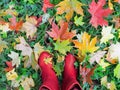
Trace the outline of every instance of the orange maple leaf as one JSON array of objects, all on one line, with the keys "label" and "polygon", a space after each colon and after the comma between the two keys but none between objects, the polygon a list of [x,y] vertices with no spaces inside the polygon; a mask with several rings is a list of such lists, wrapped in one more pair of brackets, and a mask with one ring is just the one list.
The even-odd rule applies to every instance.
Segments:
[{"label": "orange maple leaf", "polygon": [[14,15],[13,17],[9,19],[10,23],[9,26],[11,30],[15,30],[17,32],[20,30],[23,24],[23,21],[21,19],[18,23],[16,20],[16,17]]},{"label": "orange maple leaf", "polygon": [[51,28],[52,31],[51,32],[47,32],[50,36],[51,37],[55,40],[59,39],[62,40],[72,39],[75,35],[75,32],[69,32],[68,29],[68,23],[66,22],[61,22],[60,25],[60,30],[59,28],[53,21],[52,26],[52,30]]},{"label": "orange maple leaf", "polygon": [[73,40],[73,44],[74,43],[76,48],[78,48],[81,52],[83,57],[84,56],[86,56],[84,55],[88,52],[92,53],[98,49],[99,48],[95,46],[97,42],[97,37],[95,37],[90,41],[91,36],[87,33],[85,31],[82,36],[82,41],[80,42],[76,40]]}]

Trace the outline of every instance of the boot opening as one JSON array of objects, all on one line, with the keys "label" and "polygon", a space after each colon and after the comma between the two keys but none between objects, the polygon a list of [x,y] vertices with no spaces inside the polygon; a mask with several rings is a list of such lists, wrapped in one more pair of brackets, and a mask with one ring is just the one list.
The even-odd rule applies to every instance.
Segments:
[{"label": "boot opening", "polygon": [[79,85],[75,84],[77,85],[74,85],[72,89],[69,90],[82,90]]},{"label": "boot opening", "polygon": [[45,87],[42,87],[41,90],[51,90]]}]

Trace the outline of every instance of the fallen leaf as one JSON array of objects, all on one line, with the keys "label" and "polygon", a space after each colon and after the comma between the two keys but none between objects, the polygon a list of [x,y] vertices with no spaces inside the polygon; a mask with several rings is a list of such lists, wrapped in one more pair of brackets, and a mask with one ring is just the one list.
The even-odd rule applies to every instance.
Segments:
[{"label": "fallen leaf", "polygon": [[52,26],[52,30],[51,28],[52,31],[51,32],[47,32],[50,36],[51,37],[55,40],[59,39],[62,40],[72,39],[75,35],[75,33],[73,32],[69,32],[68,29],[68,23],[63,21],[60,25],[60,30],[59,28],[53,21]]},{"label": "fallen leaf", "polygon": [[117,90],[116,86],[114,81],[111,81],[111,82],[107,84],[107,89],[112,90]]},{"label": "fallen leaf", "polygon": [[61,1],[61,2],[55,6],[59,7],[57,9],[57,14],[63,14],[65,12],[66,13],[65,17],[67,21],[70,21],[71,17],[72,18],[74,11],[78,14],[82,15],[83,17],[83,9],[80,7],[84,4],[81,3],[77,0],[63,0],[65,1]]},{"label": "fallen leaf", "polygon": [[16,72],[15,73],[15,69],[12,70],[6,73],[6,76],[7,80],[15,80],[18,76]]},{"label": "fallen leaf", "polygon": [[81,27],[84,23],[83,20],[83,16],[77,17],[79,16],[75,16],[74,18],[74,22],[78,27],[80,25]]},{"label": "fallen leaf", "polygon": [[10,52],[12,53],[7,55],[12,59],[12,66],[14,66],[18,67],[20,65],[20,61],[19,54],[13,51]]},{"label": "fallen leaf", "polygon": [[[107,60],[112,63],[116,63],[118,61],[120,64],[120,43],[118,42],[115,44],[113,44],[109,47]],[[112,61],[113,60],[115,61]]]},{"label": "fallen leaf", "polygon": [[97,39],[95,36],[92,40],[91,38],[91,42],[90,39],[91,37],[88,33],[84,32],[82,36],[82,41],[80,42],[76,40],[73,40],[73,44],[74,43],[76,48],[77,48],[81,51],[82,55],[82,56],[86,56],[84,55],[88,52],[93,53],[100,47],[96,47],[95,44],[97,43]]},{"label": "fallen leaf", "polygon": [[52,8],[54,5],[50,3],[50,0],[43,0],[43,5],[42,9],[44,12],[45,14],[47,9],[48,8]]},{"label": "fallen leaf", "polygon": [[6,24],[1,25],[3,24],[0,24],[0,30],[2,30],[2,32],[6,32],[5,33],[9,31],[11,31],[11,29],[9,27],[9,23],[4,23]]},{"label": "fallen leaf", "polygon": [[96,66],[92,68],[87,68],[85,65],[84,67],[80,65],[80,75],[81,75],[83,80],[83,84],[87,82],[91,85],[93,84],[91,77],[94,73],[94,71],[96,68]]},{"label": "fallen leaf", "polygon": [[32,77],[28,78],[27,76],[25,79],[26,80],[24,80],[20,83],[21,85],[24,89],[25,90],[31,90],[31,87],[34,87],[35,85],[33,80]]},{"label": "fallen leaf", "polygon": [[21,19],[18,23],[16,20],[16,17],[15,16],[11,16],[13,17],[9,19],[10,23],[9,26],[11,30],[15,30],[17,32],[20,30],[23,24],[23,21]]},{"label": "fallen leaf", "polygon": [[29,45],[25,40],[24,37],[19,37],[20,43],[21,44],[17,44],[14,48],[17,50],[21,50],[22,52],[20,53],[24,56],[28,56],[31,57],[31,55],[33,51],[31,47]]},{"label": "fallen leaf", "polygon": [[66,55],[66,52],[69,51],[71,51],[69,50],[73,47],[68,44],[70,44],[69,40],[59,41],[58,39],[54,44],[55,48],[53,49],[56,50],[61,53],[65,55]]},{"label": "fallen leaf", "polygon": [[6,68],[5,69],[6,72],[8,72],[12,70],[14,68],[11,61],[7,61],[5,62],[8,67]]},{"label": "fallen leaf", "polygon": [[120,64],[117,64],[117,65],[114,70],[114,76],[119,79],[120,79]]},{"label": "fallen leaf", "polygon": [[42,51],[44,51],[43,46],[42,46],[38,43],[37,42],[34,46],[33,52],[34,51],[36,61],[38,61],[39,56]]},{"label": "fallen leaf", "polygon": [[101,78],[101,85],[105,86],[106,88],[107,86],[107,82],[108,84],[107,80],[107,76],[105,76]]},{"label": "fallen leaf", "polygon": [[98,0],[97,4],[95,1],[96,0],[92,0],[91,4],[89,6],[89,11],[88,9],[89,12],[92,16],[90,22],[92,25],[93,26],[96,28],[99,26],[97,25],[103,26],[107,26],[108,24],[108,23],[104,18],[108,16],[108,15],[112,13],[112,10],[108,8],[106,9],[105,9],[102,7],[106,4],[106,0]]},{"label": "fallen leaf", "polygon": [[115,21],[115,28],[118,29],[120,28],[120,18],[118,17],[114,17],[113,20],[114,23]]},{"label": "fallen leaf", "polygon": [[104,59],[101,59],[99,63],[98,63],[105,71],[105,68],[109,66],[110,64],[104,61]]},{"label": "fallen leaf", "polygon": [[91,65],[92,64],[95,62],[99,63],[102,57],[105,55],[106,51],[97,51],[97,52],[90,55],[91,57],[89,61]]},{"label": "fallen leaf", "polygon": [[1,36],[0,38],[0,54],[2,52],[4,48],[8,48],[7,43],[8,42],[2,41]]},{"label": "fallen leaf", "polygon": [[108,0],[108,5],[111,10],[113,10],[113,5],[111,1],[112,0]]},{"label": "fallen leaf", "polygon": [[114,36],[111,32],[113,28],[112,26],[106,26],[108,27],[103,26],[101,34],[102,34],[102,38],[100,39],[100,43],[105,43],[109,41],[109,40],[114,38]]},{"label": "fallen leaf", "polygon": [[27,38],[30,38],[28,37],[33,38],[34,35],[37,31],[37,26],[36,28],[37,20],[34,18],[26,16],[26,22],[24,23],[23,24],[21,31],[26,32]]}]

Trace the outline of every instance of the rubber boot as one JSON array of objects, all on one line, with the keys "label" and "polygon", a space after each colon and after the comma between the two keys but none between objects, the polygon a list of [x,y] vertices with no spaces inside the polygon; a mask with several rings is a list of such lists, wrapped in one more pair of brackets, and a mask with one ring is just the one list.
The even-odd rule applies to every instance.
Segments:
[{"label": "rubber boot", "polygon": [[40,90],[59,90],[59,85],[57,77],[53,69],[52,68],[52,61],[51,63],[47,63],[46,65],[45,60],[47,58],[53,57],[49,54],[49,53],[44,51],[44,52],[41,53],[39,58],[38,63],[41,69],[42,81],[43,82],[39,89]]},{"label": "rubber boot", "polygon": [[65,58],[65,62],[63,76],[62,90],[82,90],[82,89],[78,81],[77,80],[77,70],[74,66],[74,62],[77,60],[75,58],[72,54],[68,54]]}]

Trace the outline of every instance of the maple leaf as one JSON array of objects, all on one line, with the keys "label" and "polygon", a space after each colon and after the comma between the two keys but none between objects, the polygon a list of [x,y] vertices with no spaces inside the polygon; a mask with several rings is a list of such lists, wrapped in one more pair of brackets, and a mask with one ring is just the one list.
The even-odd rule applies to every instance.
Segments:
[{"label": "maple leaf", "polygon": [[42,51],[44,51],[43,46],[42,46],[38,43],[37,42],[34,46],[34,50],[33,50],[35,55],[35,59],[38,60],[39,56]]},{"label": "maple leaf", "polygon": [[35,87],[33,86],[35,85],[33,80],[32,77],[28,78],[27,76],[25,79],[26,80],[24,80],[20,83],[21,85],[24,89],[25,90],[31,90],[31,87]]},{"label": "maple leaf", "polygon": [[56,50],[61,53],[65,55],[67,51],[71,51],[69,50],[73,47],[68,45],[70,44],[69,40],[60,41],[58,40],[54,43],[55,49]]},{"label": "maple leaf", "polygon": [[15,66],[15,64],[17,68],[20,64],[20,61],[19,54],[13,51],[10,52],[12,53],[7,55],[12,59],[12,66]]},{"label": "maple leaf", "polygon": [[84,4],[81,3],[77,0],[63,0],[65,1],[61,1],[61,2],[55,6],[58,6],[57,10],[57,14],[63,14],[65,12],[66,13],[65,17],[68,22],[72,17],[74,12],[74,11],[78,14],[84,15],[83,14],[83,9],[80,7]]},{"label": "maple leaf", "polygon": [[87,68],[86,66],[82,67],[80,64],[80,75],[82,76],[83,80],[83,84],[87,82],[91,85],[93,84],[91,77],[94,73],[94,71],[96,68],[96,66],[92,68]]},{"label": "maple leaf", "polygon": [[27,56],[31,57],[32,52],[33,52],[31,47],[29,45],[25,40],[24,37],[19,37],[20,43],[21,44],[17,44],[14,48],[17,50],[21,50],[23,52],[21,53],[23,56]]},{"label": "maple leaf", "polygon": [[76,48],[77,48],[81,51],[82,55],[82,56],[86,56],[85,55],[87,52],[94,53],[94,51],[95,51],[99,48],[95,46],[96,42],[97,42],[97,38],[96,37],[94,38],[90,41],[91,36],[87,33],[85,31],[82,36],[82,41],[80,42],[76,40],[73,40],[73,44],[74,43]]},{"label": "maple leaf", "polygon": [[5,62],[8,67],[6,68],[5,69],[6,72],[8,72],[12,70],[14,68],[11,61],[7,61]]},{"label": "maple leaf", "polygon": [[[25,55],[24,63],[24,67],[28,67],[32,66],[33,69],[38,70],[39,67],[35,58],[35,56],[32,49],[29,45],[25,40],[23,37],[19,37],[20,43],[21,44],[17,44],[14,48],[17,50],[21,50],[22,52],[21,53],[24,57]],[[37,53],[36,52],[36,54],[37,54]]]},{"label": "maple leaf", "polygon": [[114,81],[109,82],[111,83],[107,83],[107,89],[112,90],[117,90],[116,86]]},{"label": "maple leaf", "polygon": [[47,0],[43,0],[43,6],[42,10],[43,10],[45,14],[47,9],[48,8],[52,8],[54,5],[49,2],[51,1]]},{"label": "maple leaf", "polygon": [[91,54],[91,57],[89,61],[91,65],[92,64],[96,61],[98,64],[100,62],[101,58],[105,55],[106,51],[98,51],[95,53]]},{"label": "maple leaf", "polygon": [[6,32],[5,33],[9,31],[11,31],[11,29],[9,27],[9,23],[4,23],[6,24],[0,25],[0,30],[2,30],[2,32]]},{"label": "maple leaf", "polygon": [[15,69],[12,70],[6,73],[6,76],[7,80],[15,80],[18,76],[18,75],[15,71]]},{"label": "maple leaf", "polygon": [[33,38],[34,34],[38,31],[37,30],[36,24],[37,26],[37,20],[35,18],[26,16],[26,21],[27,22],[23,23],[22,29],[21,30],[25,32],[26,32],[27,38],[29,38],[27,37]]},{"label": "maple leaf", "polygon": [[23,24],[23,21],[21,19],[18,23],[16,20],[16,17],[15,16],[11,16],[13,17],[9,19],[10,23],[9,26],[11,30],[15,30],[17,32],[20,30]]},{"label": "maple leaf", "polygon": [[60,30],[59,28],[53,21],[52,26],[52,30],[51,28],[52,31],[51,32],[47,32],[50,36],[51,37],[55,40],[59,39],[62,40],[72,39],[75,35],[75,34],[76,33],[67,31],[68,29],[68,23],[66,22],[61,23],[60,26]]},{"label": "maple leaf", "polygon": [[80,17],[76,16],[74,18],[74,23],[78,26],[79,25],[83,25],[84,24],[83,20],[83,16]]},{"label": "maple leaf", "polygon": [[120,43],[118,41],[116,44],[112,44],[109,48],[108,53],[108,55],[106,59],[107,60],[111,63],[114,64],[118,61],[119,63],[120,61]]},{"label": "maple leaf", "polygon": [[2,52],[4,48],[9,48],[7,46],[7,42],[3,41],[2,40],[0,36],[0,54]]},{"label": "maple leaf", "polygon": [[108,16],[108,15],[112,13],[112,10],[108,8],[106,9],[103,8],[104,4],[105,6],[106,0],[99,0],[96,4],[95,0],[92,0],[92,2],[89,6],[89,11],[88,9],[89,12],[92,16],[90,22],[92,25],[93,26],[96,28],[99,26],[97,25],[103,26],[107,26],[108,24],[108,23],[104,18]]},{"label": "maple leaf", "polygon": [[100,40],[100,43],[105,43],[109,41],[109,40],[114,38],[114,36],[111,32],[113,28],[112,26],[106,26],[108,27],[103,26],[102,33],[101,31],[102,37]]},{"label": "maple leaf", "polygon": [[116,29],[120,28],[120,18],[119,17],[115,17],[114,19],[113,17],[113,22],[115,22],[115,27]]},{"label": "maple leaf", "polygon": [[120,78],[120,64],[117,64],[117,65],[114,70],[114,76],[118,78],[119,80]]}]

